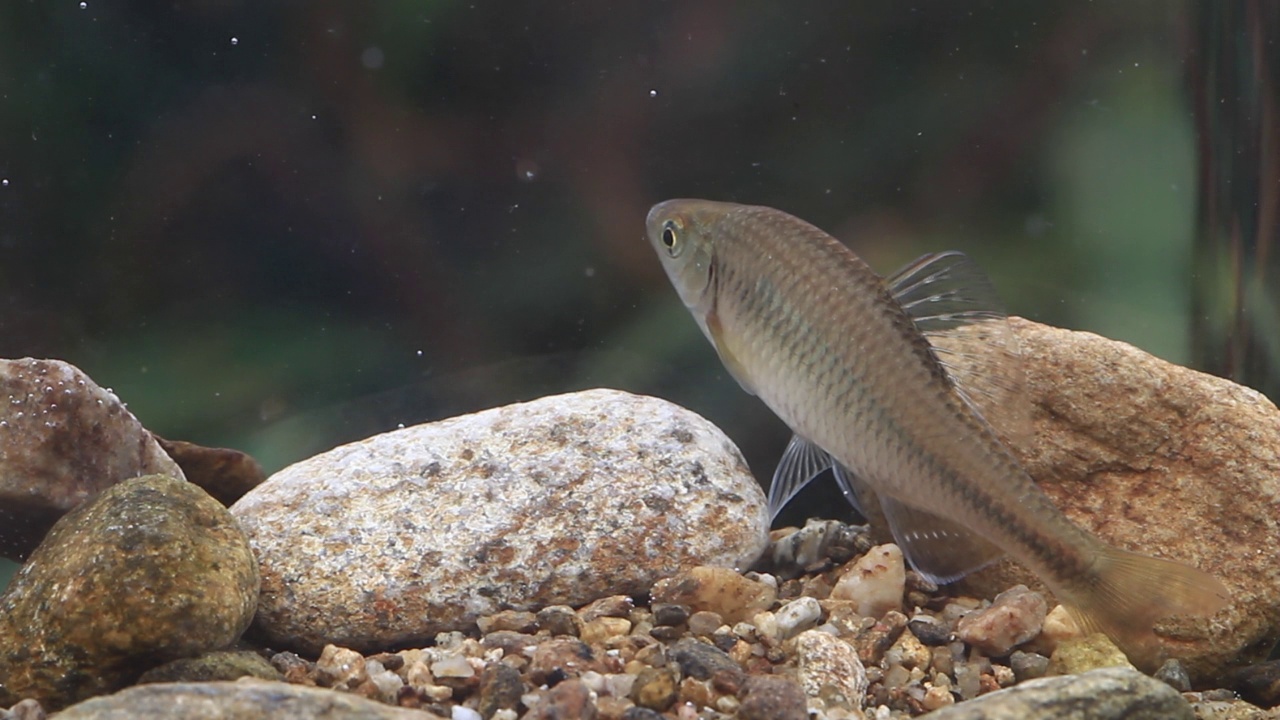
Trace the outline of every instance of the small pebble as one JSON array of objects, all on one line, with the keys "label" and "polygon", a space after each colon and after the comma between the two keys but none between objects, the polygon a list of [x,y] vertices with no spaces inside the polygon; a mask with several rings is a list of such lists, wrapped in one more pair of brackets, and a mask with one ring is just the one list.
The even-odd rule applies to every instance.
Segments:
[{"label": "small pebble", "polygon": [[930,616],[922,615],[911,619],[908,626],[912,633],[923,644],[929,646],[936,646],[945,645],[952,640],[952,630],[947,626]]},{"label": "small pebble", "polygon": [[822,610],[816,598],[804,596],[791,601],[779,609],[775,614],[779,639],[787,639],[815,626],[821,617]]},{"label": "small pebble", "polygon": [[477,627],[483,635],[492,632],[501,630],[534,633],[538,627],[537,618],[533,612],[510,610],[504,610],[497,613],[477,618]]},{"label": "small pebble", "polygon": [[598,599],[581,608],[578,613],[585,623],[603,617],[627,618],[635,606],[632,599],[625,595],[615,595]]},{"label": "small pebble", "polygon": [[832,599],[853,600],[860,615],[877,618],[892,610],[900,610],[904,592],[906,571],[901,550],[894,543],[875,547],[849,565],[845,567],[830,595]]},{"label": "small pebble", "polygon": [[718,613],[706,610],[695,612],[687,618],[690,633],[697,636],[709,636],[717,629],[724,624],[722,616]]},{"label": "small pebble", "polygon": [[687,623],[691,617],[690,609],[683,605],[667,603],[655,603],[652,609],[655,626],[678,626]]},{"label": "small pebble", "polygon": [[779,631],[776,616],[773,612],[765,611],[756,614],[750,621],[755,626],[758,637],[763,641],[772,643],[778,639],[779,635]]},{"label": "small pebble", "polygon": [[921,701],[922,707],[927,711],[932,711],[950,705],[954,704],[955,700],[949,688],[939,687],[931,687],[926,691],[924,696]]},{"label": "small pebble", "polygon": [[1187,671],[1179,660],[1175,658],[1170,658],[1164,662],[1152,677],[1164,682],[1180,692],[1187,692],[1191,690],[1191,684]]},{"label": "small pebble", "polygon": [[581,632],[581,639],[588,644],[600,644],[611,638],[628,634],[632,626],[631,622],[624,617],[603,616],[585,622]]},{"label": "small pebble", "polygon": [[971,613],[960,619],[957,625],[957,636],[974,647],[991,656],[1004,657],[1016,646],[1028,641],[1040,634],[1048,610],[1046,602],[1042,596],[1023,585],[1018,585],[999,594],[990,607]]},{"label": "small pebble", "polygon": [[677,683],[675,675],[669,670],[665,668],[646,668],[637,676],[630,694],[631,699],[639,706],[648,708],[660,712],[664,712],[674,704],[677,698]]},{"label": "small pebble", "polygon": [[1046,674],[1050,659],[1037,653],[1018,651],[1014,651],[1009,658],[1009,664],[1019,682],[1042,677]]},{"label": "small pebble", "polygon": [[541,609],[536,615],[536,621],[539,626],[554,635],[564,635],[578,637],[584,624],[581,618],[572,608],[562,605],[554,605]]},{"label": "small pebble", "polygon": [[316,663],[316,668],[322,676],[326,678],[330,686],[342,689],[351,689],[368,679],[363,656],[359,652],[333,645],[326,645]]},{"label": "small pebble", "polygon": [[816,630],[807,630],[797,636],[795,645],[799,680],[807,697],[821,699],[827,707],[840,707],[850,709],[860,709],[863,705],[868,684],[866,669],[852,646],[835,636]]},{"label": "small pebble", "polygon": [[1118,666],[1133,667],[1123,652],[1105,634],[1095,633],[1086,636],[1062,640],[1051,657],[1047,671],[1047,675],[1073,675],[1101,668]]},{"label": "small pebble", "polygon": [[747,578],[729,568],[708,566],[698,566],[656,583],[652,590],[652,601],[660,603],[685,604],[693,611],[705,610],[719,613],[730,624],[749,619],[754,614],[772,606],[777,597],[777,588],[763,582]]},{"label": "small pebble", "polygon": [[475,676],[475,671],[468,659],[458,654],[448,653],[430,664],[430,669],[433,676],[438,679],[443,678],[469,678]]}]

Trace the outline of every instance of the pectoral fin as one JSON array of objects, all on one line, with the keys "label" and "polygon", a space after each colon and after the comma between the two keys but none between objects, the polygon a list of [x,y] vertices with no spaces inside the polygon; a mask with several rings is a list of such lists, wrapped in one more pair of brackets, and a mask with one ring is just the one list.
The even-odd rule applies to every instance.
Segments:
[{"label": "pectoral fin", "polygon": [[747,379],[747,373],[740,362],[725,344],[718,316],[713,309],[700,324],[705,334],[715,349],[723,365],[729,373],[738,383],[744,391],[751,395],[757,394]]}]

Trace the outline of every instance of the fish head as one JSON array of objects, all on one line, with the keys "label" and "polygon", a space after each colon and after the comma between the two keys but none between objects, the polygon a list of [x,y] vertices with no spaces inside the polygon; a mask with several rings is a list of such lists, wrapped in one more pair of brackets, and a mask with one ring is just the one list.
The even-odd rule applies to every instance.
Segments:
[{"label": "fish head", "polygon": [[715,275],[716,269],[715,222],[733,205],[704,200],[674,199],[655,204],[649,212],[646,221],[647,236],[655,250],[670,280],[684,303],[699,320],[714,306]]}]

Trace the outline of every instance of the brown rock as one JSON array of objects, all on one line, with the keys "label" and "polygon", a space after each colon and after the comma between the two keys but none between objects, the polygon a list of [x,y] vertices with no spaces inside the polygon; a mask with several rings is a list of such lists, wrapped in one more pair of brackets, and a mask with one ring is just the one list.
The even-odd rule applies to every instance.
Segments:
[{"label": "brown rock", "polygon": [[678,692],[677,679],[671,671],[665,668],[645,668],[638,675],[633,685],[630,697],[637,705],[662,712],[671,707],[676,701]]},{"label": "brown rock", "polygon": [[184,441],[170,441],[152,433],[153,437],[164,451],[180,466],[187,480],[199,486],[224,505],[229,507],[242,496],[265,480],[266,476],[260,464],[248,454],[234,449],[207,447]]},{"label": "brown rock", "polygon": [[578,613],[584,622],[590,622],[602,617],[626,618],[635,607],[634,601],[628,595],[613,595],[600,598],[582,607]]},{"label": "brown rock", "polygon": [[580,616],[570,607],[563,605],[554,605],[539,610],[536,615],[536,619],[539,626],[554,635],[580,636],[584,623]]},{"label": "brown rock", "polygon": [[532,655],[529,671],[529,680],[536,684],[553,684],[566,677],[575,677],[589,670],[600,672],[604,670],[589,645],[575,638],[567,637],[556,637],[538,644]]},{"label": "brown rock", "polygon": [[1014,647],[1035,637],[1040,633],[1048,610],[1047,604],[1042,595],[1029,589],[1023,585],[1018,585],[998,595],[990,607],[971,613],[961,618],[957,627],[957,637],[977,648],[986,656],[1001,657],[1008,655]]},{"label": "brown rock", "polygon": [[59,517],[92,496],[122,480],[155,473],[184,478],[180,469],[112,392],[101,388],[76,367],[59,360],[24,359],[0,361],[0,502],[0,555],[22,561],[32,552]]},{"label": "brown rock", "polygon": [[769,608],[777,598],[776,589],[764,583],[749,579],[729,568],[704,566],[698,566],[657,582],[652,588],[652,600],[656,603],[682,604],[694,611],[708,611],[718,613],[728,624],[749,620],[755,613]]},{"label": "brown rock", "polygon": [[743,689],[743,695],[737,718],[741,720],[807,720],[808,716],[806,697],[803,690],[796,681],[785,677],[762,675],[755,675],[748,679]]},{"label": "brown rock", "polygon": [[478,711],[484,720],[489,720],[498,710],[505,709],[516,710],[524,691],[524,687],[520,673],[517,669],[503,662],[497,662],[488,664],[480,678]]},{"label": "brown rock", "polygon": [[[1030,474],[1073,521],[1114,545],[1147,554],[1179,560],[1214,573],[1232,592],[1232,604],[1212,619],[1158,626],[1171,656],[1182,659],[1193,679],[1203,683],[1229,664],[1264,659],[1280,634],[1280,565],[1274,562],[1274,548],[1280,545],[1280,411],[1261,394],[1228,381],[1164,362],[1124,343],[1011,318],[1023,356],[1033,427],[1033,440],[1012,447]],[[962,589],[988,597],[1015,584],[1043,587],[1032,574],[1007,559],[965,580]]]},{"label": "brown rock", "polygon": [[497,631],[511,631],[525,633],[537,632],[538,626],[538,618],[534,613],[527,611],[504,610],[494,614],[482,617],[477,619],[477,626],[482,634],[486,634]]},{"label": "brown rock", "polygon": [[245,537],[228,510],[192,483],[154,474],[118,483],[61,518],[0,599],[0,707],[32,696],[51,709],[119,688],[160,663],[231,646],[245,629],[253,615],[258,589],[257,568]]},{"label": "brown rock", "polygon": [[896,611],[889,611],[880,621],[876,622],[860,632],[851,640],[861,661],[868,665],[876,665],[880,663],[888,649],[893,646],[906,628],[907,619],[903,614]]},{"label": "brown rock", "polygon": [[683,675],[702,680],[711,679],[715,674],[723,672],[732,675],[740,675],[742,671],[739,665],[723,651],[709,644],[690,638],[685,638],[672,645],[670,649],[671,656],[676,660]]},{"label": "brown rock", "polygon": [[594,720],[597,715],[597,709],[592,699],[590,690],[579,679],[571,679],[560,683],[551,688],[540,702],[525,715],[525,720]]}]

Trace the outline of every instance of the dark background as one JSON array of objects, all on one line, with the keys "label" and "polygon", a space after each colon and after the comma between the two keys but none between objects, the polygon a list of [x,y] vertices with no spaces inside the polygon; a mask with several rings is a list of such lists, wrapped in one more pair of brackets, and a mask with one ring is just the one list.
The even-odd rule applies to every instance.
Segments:
[{"label": "dark background", "polygon": [[172,438],[249,450],[271,470],[333,445],[391,427],[571,389],[603,385],[660,395],[705,414],[739,442],[758,476],[767,478],[789,433],[727,376],[673,292],[642,234],[643,214],[658,199],[692,196],[774,205],[825,227],[885,273],[923,252],[960,248],[989,270],[1011,313],[1126,340],[1175,362],[1190,360],[1197,133],[1191,86],[1202,16],[1179,2],[673,2],[259,2],[212,0],[162,3],[17,0],[0,4],[0,357],[56,357],[72,362],[118,393],[148,428]]}]

